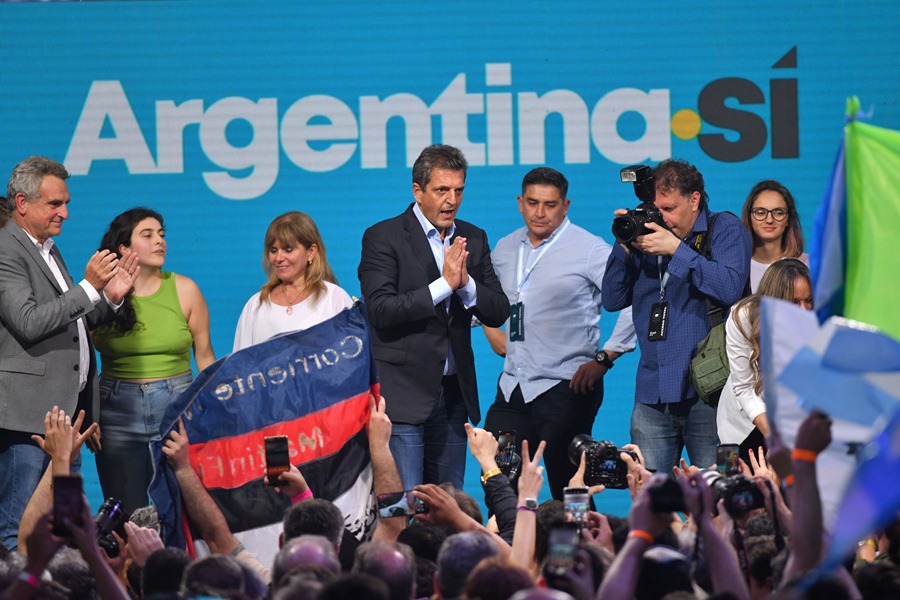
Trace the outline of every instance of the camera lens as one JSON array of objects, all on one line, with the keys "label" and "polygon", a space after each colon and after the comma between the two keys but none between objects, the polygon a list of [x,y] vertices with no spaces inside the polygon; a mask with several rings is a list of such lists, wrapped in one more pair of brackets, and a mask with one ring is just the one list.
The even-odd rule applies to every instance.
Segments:
[{"label": "camera lens", "polygon": [[612,226],[612,232],[617,241],[623,243],[629,243],[635,239],[637,230],[637,225],[632,215],[627,215],[614,218]]},{"label": "camera lens", "polygon": [[587,434],[578,434],[573,439],[568,448],[568,454],[571,464],[578,466],[580,463],[581,457],[586,447],[595,441]]}]

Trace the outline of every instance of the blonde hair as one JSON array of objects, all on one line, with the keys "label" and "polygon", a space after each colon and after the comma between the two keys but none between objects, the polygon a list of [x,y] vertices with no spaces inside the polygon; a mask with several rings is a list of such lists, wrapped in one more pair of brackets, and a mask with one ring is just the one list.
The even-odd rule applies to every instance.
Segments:
[{"label": "blonde hair", "polygon": [[807,266],[797,258],[782,258],[771,264],[762,277],[757,293],[743,299],[732,307],[732,315],[739,311],[747,311],[748,332],[740,320],[734,321],[740,332],[750,344],[751,348],[750,362],[751,370],[755,379],[754,392],[758,395],[762,394],[763,384],[759,362],[760,354],[759,334],[760,330],[760,315],[759,306],[761,297],[765,296],[788,301],[794,301],[794,284],[797,279],[805,279],[812,289],[810,272]]},{"label": "blonde hair", "polygon": [[260,289],[260,300],[269,303],[271,294],[275,288],[282,283],[269,262],[269,250],[276,241],[285,246],[301,245],[308,250],[315,244],[317,250],[306,270],[304,286],[316,300],[326,291],[325,281],[337,284],[337,280],[327,260],[324,242],[314,221],[305,213],[298,211],[292,211],[276,217],[268,227],[264,240],[262,265],[269,279]]}]

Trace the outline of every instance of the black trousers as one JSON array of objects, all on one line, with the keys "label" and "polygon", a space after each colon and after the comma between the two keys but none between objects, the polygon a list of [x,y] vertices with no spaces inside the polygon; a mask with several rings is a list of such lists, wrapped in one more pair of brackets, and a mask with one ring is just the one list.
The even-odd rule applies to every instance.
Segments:
[{"label": "black trousers", "polygon": [[515,388],[508,403],[499,387],[494,404],[488,410],[484,428],[496,436],[499,432],[512,430],[516,431],[518,445],[521,450],[521,440],[528,440],[529,454],[533,455],[540,441],[547,441],[543,457],[546,476],[553,498],[563,500],[563,490],[578,467],[569,461],[568,446],[577,434],[591,434],[595,418],[603,398],[603,383],[602,378],[595,386],[595,390],[587,395],[577,394],[569,388],[569,380],[563,380],[526,405],[519,386]]}]

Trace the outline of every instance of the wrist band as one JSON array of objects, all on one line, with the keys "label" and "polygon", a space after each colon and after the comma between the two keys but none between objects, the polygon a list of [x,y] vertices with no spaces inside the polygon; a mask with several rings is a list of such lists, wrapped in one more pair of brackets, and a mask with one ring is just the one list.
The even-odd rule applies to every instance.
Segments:
[{"label": "wrist band", "polygon": [[639,538],[645,540],[649,544],[653,544],[654,538],[649,532],[641,530],[631,530],[627,537],[632,538]]},{"label": "wrist band", "polygon": [[33,588],[38,588],[40,584],[40,579],[35,575],[29,572],[23,570],[18,576],[19,580],[23,581],[28,585]]},{"label": "wrist band", "polygon": [[787,487],[790,487],[794,485],[794,475],[792,474],[788,474],[783,480],[783,481]]},{"label": "wrist band", "polygon": [[811,450],[801,449],[796,448],[792,451],[791,456],[792,460],[797,460],[803,462],[815,463],[817,457],[817,453]]},{"label": "wrist band", "polygon": [[523,505],[519,506],[518,506],[516,510],[517,512],[522,511],[527,511],[536,514],[537,510],[536,508],[533,508]]},{"label": "wrist band", "polygon": [[299,502],[313,497],[313,493],[312,493],[311,489],[307,488],[308,489],[291,498],[291,503],[295,504]]},{"label": "wrist band", "polygon": [[499,468],[493,468],[484,473],[481,477],[482,484],[486,484],[486,483],[490,478],[502,473],[502,470]]}]

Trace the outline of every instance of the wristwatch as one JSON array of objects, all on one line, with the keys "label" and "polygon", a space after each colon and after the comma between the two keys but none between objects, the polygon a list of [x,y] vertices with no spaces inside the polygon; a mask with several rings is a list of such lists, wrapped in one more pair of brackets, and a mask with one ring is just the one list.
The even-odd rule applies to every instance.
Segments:
[{"label": "wristwatch", "polygon": [[536,498],[524,498],[519,504],[517,508],[523,509],[531,511],[537,511],[539,505]]},{"label": "wristwatch", "polygon": [[608,369],[612,369],[614,365],[613,359],[612,361],[604,350],[600,350],[595,354],[594,360],[601,365],[606,367]]}]

